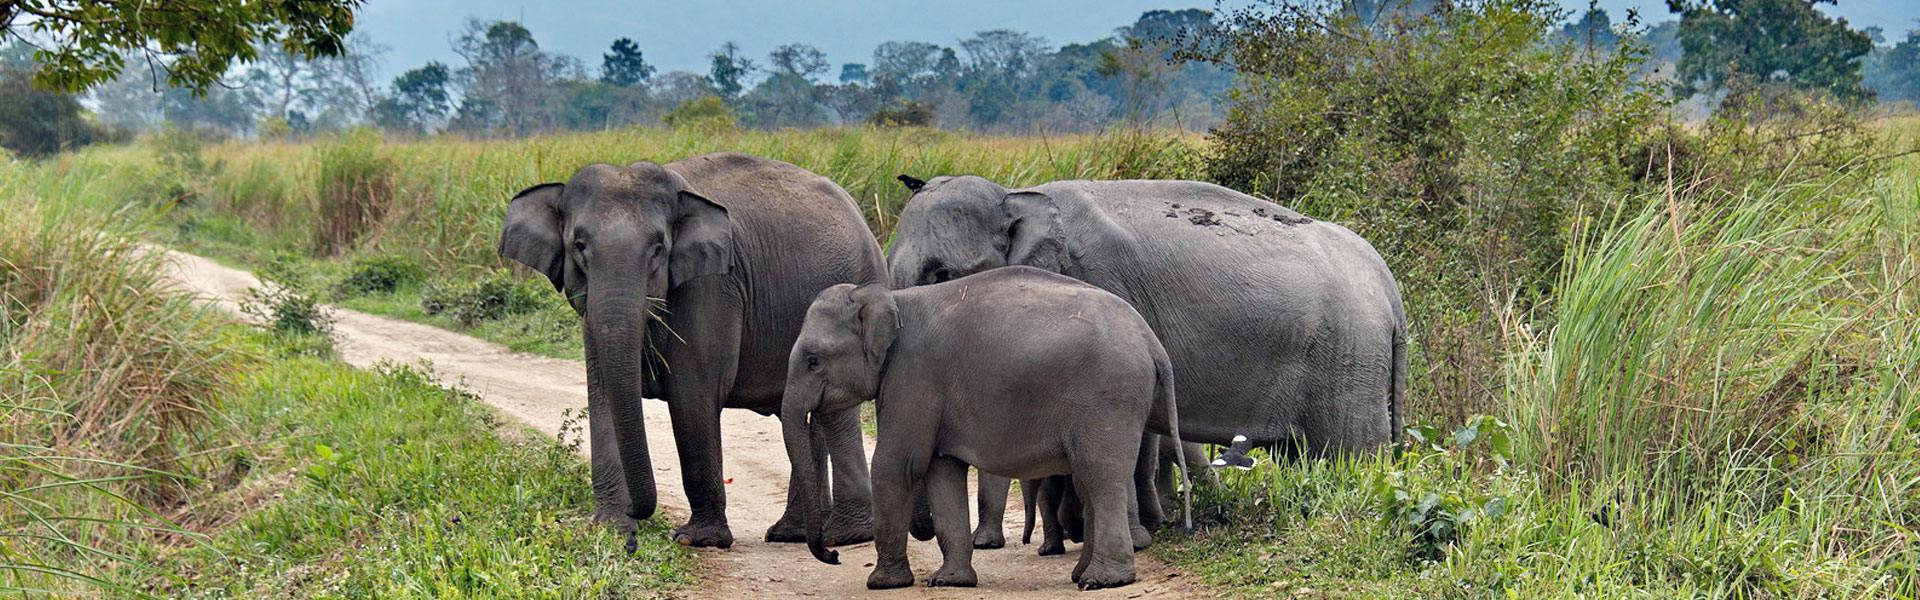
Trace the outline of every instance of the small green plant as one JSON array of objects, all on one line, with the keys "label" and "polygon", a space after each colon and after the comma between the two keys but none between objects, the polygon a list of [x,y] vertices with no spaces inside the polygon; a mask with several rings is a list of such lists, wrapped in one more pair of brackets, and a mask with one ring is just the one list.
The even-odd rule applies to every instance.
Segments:
[{"label": "small green plant", "polygon": [[518,282],[505,273],[496,273],[475,283],[441,281],[430,284],[422,293],[421,308],[428,315],[444,315],[464,327],[470,327],[484,321],[497,320],[511,314],[525,314],[539,310],[550,294],[542,289],[542,281]]},{"label": "small green plant", "polygon": [[1491,463],[1493,469],[1505,469],[1514,457],[1510,426],[1497,418],[1483,415],[1470,418],[1467,423],[1444,437],[1436,427],[1422,424],[1405,428],[1411,441],[1399,447],[1401,455],[1394,468],[1375,473],[1370,486],[1384,525],[1411,531],[1410,555],[1417,560],[1438,561],[1444,557],[1448,548],[1465,537],[1468,530],[1477,520],[1495,518],[1507,512],[1507,498],[1460,487],[1462,482],[1472,482],[1471,475]]},{"label": "small green plant", "polygon": [[294,288],[281,286],[249,288],[241,305],[242,312],[257,318],[268,328],[278,333],[300,335],[330,335],[333,319],[311,295]]},{"label": "small green plant", "polygon": [[417,284],[426,278],[426,270],[413,260],[400,256],[386,255],[356,260],[348,275],[333,285],[332,290],[336,296],[344,296],[392,293],[399,289]]},{"label": "small green plant", "polygon": [[257,274],[266,285],[250,288],[240,306],[242,312],[259,320],[265,327],[277,333],[298,336],[316,336],[322,339],[331,334],[333,319],[308,289],[312,278],[311,267],[304,259],[292,254],[280,253],[258,270]]}]

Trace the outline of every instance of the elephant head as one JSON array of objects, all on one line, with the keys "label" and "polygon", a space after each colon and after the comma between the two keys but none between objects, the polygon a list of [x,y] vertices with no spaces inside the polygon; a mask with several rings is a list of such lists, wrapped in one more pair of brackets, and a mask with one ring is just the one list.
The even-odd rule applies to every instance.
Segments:
[{"label": "elephant head", "polygon": [[794,469],[803,485],[805,528],[809,549],[818,560],[837,565],[837,553],[825,548],[822,535],[827,453],[821,416],[854,408],[877,395],[883,370],[899,325],[897,305],[889,289],[884,284],[839,284],[822,291],[811,304],[791,353],[781,412],[785,445]]},{"label": "elephant head", "polygon": [[734,229],[726,208],[700,195],[682,177],[654,163],[642,162],[625,167],[597,163],[582,168],[566,183],[546,183],[523,190],[509,204],[498,249],[499,253],[543,273],[582,317],[589,378],[608,404],[632,502],[629,515],[638,520],[651,517],[656,498],[641,406],[644,360],[649,351],[650,299],[663,302],[670,289],[704,275],[726,273],[731,267]]},{"label": "elephant head", "polygon": [[1010,191],[995,182],[976,176],[937,177],[925,183],[903,174],[899,179],[915,192],[900,215],[889,260],[892,282],[896,289],[942,282],[1002,266],[1025,265],[1062,273],[1067,256],[1056,203],[1045,194],[1026,190]]}]

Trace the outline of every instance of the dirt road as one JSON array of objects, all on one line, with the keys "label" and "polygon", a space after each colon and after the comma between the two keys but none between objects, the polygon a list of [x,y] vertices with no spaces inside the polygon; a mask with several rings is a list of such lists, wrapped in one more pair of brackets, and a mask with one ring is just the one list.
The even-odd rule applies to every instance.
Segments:
[{"label": "dirt road", "polygon": [[[1139,583],[1117,589],[1077,593],[1068,578],[1080,550],[1071,543],[1065,556],[1037,557],[1032,546],[1017,543],[1021,518],[1017,488],[1007,518],[1008,548],[975,552],[974,565],[981,579],[979,588],[919,588],[873,592],[863,587],[875,555],[870,543],[840,548],[842,565],[819,564],[801,544],[767,544],[758,540],[783,511],[789,467],[776,419],[741,410],[725,410],[722,418],[725,475],[734,481],[727,486],[729,517],[737,542],[730,550],[700,550],[701,584],[677,595],[689,598],[805,597],[906,599],[913,598],[1179,598],[1207,596],[1169,567],[1143,555],[1138,557]],[[586,388],[583,363],[512,352],[496,344],[433,327],[334,307],[336,347],[345,361],[360,368],[385,360],[411,364],[425,359],[448,382],[460,382],[492,406],[550,435],[557,433],[564,409],[585,410]],[[173,279],[223,308],[235,312],[246,290],[260,284],[251,274],[195,256],[169,251],[176,268]],[[666,406],[649,400],[646,418],[661,503],[672,521],[683,521],[687,514]],[[934,542],[910,542],[910,557],[919,582],[940,563]]]}]

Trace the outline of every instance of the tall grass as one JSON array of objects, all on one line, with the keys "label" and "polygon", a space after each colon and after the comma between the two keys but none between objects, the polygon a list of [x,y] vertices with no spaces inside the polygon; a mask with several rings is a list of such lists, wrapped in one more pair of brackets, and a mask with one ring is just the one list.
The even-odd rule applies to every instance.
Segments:
[{"label": "tall grass", "polygon": [[149,507],[173,505],[191,482],[181,449],[195,445],[186,436],[208,411],[210,399],[228,389],[229,374],[251,362],[249,357],[220,342],[222,320],[193,305],[185,295],[159,291],[159,257],[142,251],[133,239],[134,230],[119,217],[49,207],[19,194],[17,171],[0,171],[0,197],[9,198],[8,210],[0,211],[0,549],[0,591],[86,592],[104,589],[133,594],[94,573],[112,563],[130,563],[125,545],[132,530],[181,531]]},{"label": "tall grass", "polygon": [[[156,167],[156,144],[91,149],[57,159],[41,170],[44,186],[91,186],[81,201],[107,209],[131,203],[156,205],[176,186],[197,190],[178,210],[190,237],[232,237],[244,245],[270,245],[305,253],[311,240],[329,240],[318,249],[331,254],[335,229],[380,230],[383,234],[356,239],[350,249],[358,253],[400,255],[418,260],[440,274],[509,266],[493,254],[505,202],[520,190],[539,183],[566,180],[578,168],[593,161],[623,164],[644,160],[663,163],[710,152],[738,151],[787,161],[824,175],[848,189],[884,245],[890,238],[894,217],[909,195],[895,176],[975,173],[1015,186],[1069,178],[1198,177],[1200,166],[1197,139],[1121,130],[1106,135],[1029,138],[974,135],[919,128],[704,132],[687,129],[633,128],[512,140],[473,141],[445,138],[379,143],[371,132],[351,134],[336,142],[318,144],[238,143],[206,146],[198,162],[176,158],[173,162],[211,165],[196,173]],[[374,198],[390,197],[391,205],[344,199],[370,189]]]},{"label": "tall grass", "polygon": [[1572,265],[1560,289],[1558,323],[1509,361],[1511,413],[1524,459],[1536,471],[1543,494],[1557,509],[1598,514],[1620,535],[1647,545],[1615,555],[1645,579],[1691,579],[1732,597],[1796,596],[1831,587],[1853,595],[1920,595],[1913,536],[1920,522],[1920,327],[1920,169],[1908,168],[1866,186],[1845,181],[1756,190],[1693,202],[1659,200],[1605,237],[1574,249]]}]

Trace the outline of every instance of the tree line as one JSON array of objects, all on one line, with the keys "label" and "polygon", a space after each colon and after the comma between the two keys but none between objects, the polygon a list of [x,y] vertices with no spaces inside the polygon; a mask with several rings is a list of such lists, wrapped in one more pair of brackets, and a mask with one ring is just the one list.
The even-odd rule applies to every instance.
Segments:
[{"label": "tree line", "polygon": [[[1103,39],[1054,47],[1045,37],[1008,29],[982,31],[951,46],[921,41],[888,41],[861,62],[833,63],[817,46],[793,42],[754,58],[729,41],[709,54],[706,71],[658,70],[632,38],[616,38],[596,61],[543,49],[533,31],[514,21],[469,20],[452,38],[456,61],[421,64],[387,80],[377,75],[387,49],[361,34],[350,34],[334,12],[292,15],[207,13],[190,22],[150,24],[157,43],[134,36],[92,36],[54,30],[74,41],[67,45],[35,46],[19,30],[67,23],[50,17],[23,25],[7,16],[8,45],[0,47],[0,138],[13,151],[36,154],[173,126],[243,138],[302,136],[364,126],[410,135],[522,136],[542,132],[670,123],[713,123],[757,128],[914,125],[1004,133],[1088,131],[1142,121],[1198,130],[1223,123],[1239,64],[1179,57],[1179,50],[1232,29],[1231,15],[1191,9],[1150,11]],[[1877,26],[1856,30],[1815,10],[1819,0],[1671,0],[1670,9],[1682,17],[1645,28],[1632,13],[1621,23],[1596,7],[1552,28],[1550,39],[1611,53],[1627,35],[1648,55],[1636,77],[1667,80],[1680,96],[1716,96],[1764,82],[1819,89],[1846,100],[1920,101],[1920,30],[1890,41]],[[1355,22],[1377,27],[1456,7],[1436,0],[1313,0],[1288,4],[1351,15]],[[189,29],[223,44],[221,60],[207,47],[173,46]],[[263,35],[273,19],[308,19],[288,28],[306,37]],[[62,92],[88,91],[86,104]],[[217,23],[222,17],[258,22]]]}]

